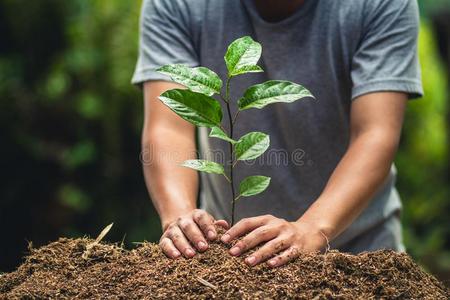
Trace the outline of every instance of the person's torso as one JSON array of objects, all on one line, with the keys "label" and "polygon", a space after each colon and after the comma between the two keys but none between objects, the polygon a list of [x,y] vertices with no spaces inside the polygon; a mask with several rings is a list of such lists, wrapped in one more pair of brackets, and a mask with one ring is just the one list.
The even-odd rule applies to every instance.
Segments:
[{"label": "person's torso", "polygon": [[[237,219],[264,214],[270,214],[290,220],[296,220],[319,196],[336,166],[346,151],[349,141],[349,120],[352,84],[350,75],[353,55],[364,34],[362,27],[365,1],[357,0],[338,1],[328,0],[307,0],[303,6],[291,16],[278,23],[266,23],[258,14],[251,1],[228,0],[218,1],[198,1],[198,6],[191,4],[192,33],[200,64],[217,72],[221,78],[226,78],[227,71],[223,58],[229,44],[237,38],[248,35],[262,44],[263,52],[259,64],[265,72],[237,76],[231,82],[232,110],[236,111],[236,102],[248,86],[273,79],[289,80],[303,85],[313,93],[316,100],[309,98],[289,104],[282,103],[270,105],[260,110],[254,109],[243,111],[236,122],[234,138],[238,138],[249,131],[261,131],[270,135],[270,147],[264,155],[252,162],[239,162],[235,169],[236,187],[244,177],[251,175],[264,175],[272,178],[269,188],[263,193],[250,198],[242,198],[237,205]],[[229,219],[231,194],[228,185],[220,175],[202,174],[201,197],[202,205],[216,216]],[[386,214],[386,206],[396,210],[400,205],[393,186],[394,176],[391,172],[384,187],[365,214],[367,219],[358,222],[365,224],[376,222]],[[228,158],[228,144],[220,139],[208,138],[209,129],[201,128],[199,132],[199,147],[202,158],[214,159],[224,163]],[[224,113],[224,126],[228,123]]]}]

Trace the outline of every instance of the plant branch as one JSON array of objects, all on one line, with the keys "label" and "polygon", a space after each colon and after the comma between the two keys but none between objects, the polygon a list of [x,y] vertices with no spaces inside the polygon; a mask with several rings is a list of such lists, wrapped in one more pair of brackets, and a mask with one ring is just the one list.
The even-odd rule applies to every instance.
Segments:
[{"label": "plant branch", "polygon": [[234,125],[238,116],[240,112],[239,108],[236,112],[232,122],[233,126]]},{"label": "plant branch", "polygon": [[[231,190],[232,195],[231,220],[231,226],[235,225],[234,224],[235,206],[235,192],[233,176],[233,165],[234,151],[234,147],[232,143],[229,143],[230,147],[230,155],[229,159],[230,169],[230,175],[229,179]],[[231,111],[230,100],[230,85],[231,77],[228,77],[226,82],[226,86],[225,99],[227,110],[229,122],[229,136],[232,140],[233,138],[233,130],[234,124],[232,115]]]},{"label": "plant branch", "polygon": [[231,183],[231,182],[228,176],[224,173],[223,175],[228,182]]},{"label": "plant branch", "polygon": [[233,169],[238,162],[238,160],[235,160],[232,165],[232,167]]},{"label": "plant branch", "polygon": [[219,94],[219,95],[221,99],[224,103],[228,103],[228,100],[225,98],[227,97],[225,97],[221,94]]}]

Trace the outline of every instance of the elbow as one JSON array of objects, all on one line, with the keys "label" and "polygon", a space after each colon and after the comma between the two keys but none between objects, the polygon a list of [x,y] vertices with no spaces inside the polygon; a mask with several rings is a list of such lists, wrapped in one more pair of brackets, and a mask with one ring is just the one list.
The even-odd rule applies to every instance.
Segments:
[{"label": "elbow", "polygon": [[152,166],[154,161],[154,145],[155,137],[149,132],[144,131],[142,134],[141,139],[141,145],[140,160],[143,166]]},{"label": "elbow", "polygon": [[356,135],[352,135],[350,145],[355,144],[362,144],[371,153],[375,153],[382,156],[386,160],[391,163],[394,159],[396,153],[398,149],[400,137],[400,133],[394,132],[387,130],[379,129],[367,130],[369,131],[362,132]]}]

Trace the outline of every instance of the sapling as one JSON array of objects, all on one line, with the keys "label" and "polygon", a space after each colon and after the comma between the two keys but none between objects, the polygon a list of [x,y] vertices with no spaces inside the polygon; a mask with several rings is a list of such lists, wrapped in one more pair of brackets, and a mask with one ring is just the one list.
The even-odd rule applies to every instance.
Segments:
[{"label": "sapling", "polygon": [[[199,127],[207,127],[211,128],[209,136],[223,140],[229,143],[230,155],[227,165],[227,171],[223,165],[216,162],[200,159],[183,161],[182,166],[204,172],[222,175],[230,185],[231,193],[231,225],[234,225],[235,217],[235,205],[240,198],[256,195],[264,191],[270,185],[270,177],[258,175],[247,177],[240,182],[238,194],[236,195],[233,170],[238,161],[252,160],[262,155],[269,147],[270,139],[267,134],[260,132],[250,132],[235,140],[233,129],[240,113],[251,108],[261,109],[270,104],[280,102],[290,103],[306,97],[313,97],[309,90],[298,84],[289,81],[279,80],[270,80],[263,83],[250,86],[238,101],[236,111],[232,113],[232,100],[230,96],[230,88],[231,80],[238,75],[247,73],[264,72],[257,64],[262,52],[262,46],[247,35],[232,42],[229,46],[224,57],[228,73],[226,77],[224,90],[222,81],[216,73],[206,67],[197,67],[193,68],[180,64],[165,65],[161,67],[157,71],[170,77],[174,81],[185,86],[188,89],[172,89],[161,94],[159,99],[174,112],[187,121]],[[220,100],[224,102],[228,119],[228,132],[222,125],[222,119],[223,115]],[[218,95],[218,100],[212,97]]]}]

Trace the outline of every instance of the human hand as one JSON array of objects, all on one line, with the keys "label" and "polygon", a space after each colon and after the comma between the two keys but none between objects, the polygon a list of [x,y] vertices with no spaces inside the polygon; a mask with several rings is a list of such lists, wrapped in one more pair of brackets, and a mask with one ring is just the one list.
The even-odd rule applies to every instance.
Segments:
[{"label": "human hand", "polygon": [[183,254],[187,259],[195,256],[197,250],[201,252],[205,251],[208,247],[207,240],[211,241],[217,239],[217,233],[215,225],[228,229],[229,227],[228,223],[224,220],[214,220],[214,218],[204,210],[196,209],[181,216],[163,228],[164,232],[159,242],[159,245],[164,253],[171,258],[177,258]]},{"label": "human hand", "polygon": [[310,252],[319,251],[327,245],[328,241],[325,235],[316,227],[310,224],[301,221],[293,222],[289,222],[283,219],[269,215],[261,216],[243,219],[236,224],[221,237],[222,242],[229,243],[235,239],[245,235],[242,239],[235,244],[229,251],[231,255],[238,256],[260,244],[264,243],[260,248],[246,258],[245,261],[248,265],[253,266],[269,259],[268,265],[272,267],[280,266],[299,256],[300,252]]}]

